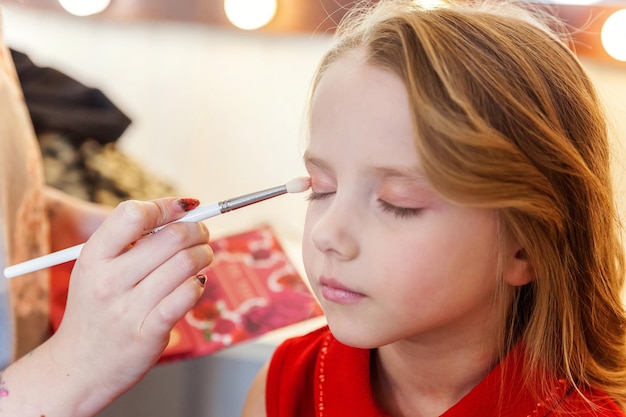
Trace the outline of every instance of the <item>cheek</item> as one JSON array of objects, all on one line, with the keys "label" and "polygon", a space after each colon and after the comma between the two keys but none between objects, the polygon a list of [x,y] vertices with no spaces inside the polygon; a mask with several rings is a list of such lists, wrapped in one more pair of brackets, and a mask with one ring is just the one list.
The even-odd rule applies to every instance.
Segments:
[{"label": "cheek", "polygon": [[490,305],[497,283],[494,264],[495,257],[482,252],[474,251],[459,243],[446,241],[437,236],[429,240],[405,240],[406,245],[413,244],[412,248],[395,245],[378,245],[378,253],[370,271],[382,278],[369,289],[387,301],[387,305],[395,314],[408,320],[429,316],[442,318],[467,313]]},{"label": "cheek", "polygon": [[426,294],[433,294],[461,291],[478,287],[492,287],[496,281],[497,259],[495,232],[490,222],[479,222],[468,227],[466,223],[445,222],[446,226],[436,221],[423,223],[421,228],[413,233],[399,234],[389,240],[369,241],[370,254],[378,259],[377,263],[381,269],[381,276],[396,277],[403,280],[403,285]]},{"label": "cheek", "polygon": [[302,252],[303,261],[306,273],[310,276],[310,272],[311,262],[313,254],[316,250],[313,244],[311,236],[311,231],[317,220],[317,217],[311,208],[310,204],[306,213],[304,225],[302,244],[301,248]]},{"label": "cheek", "polygon": [[440,254],[430,242],[419,239],[411,239],[396,239],[392,245],[389,241],[370,242],[369,254],[376,259],[371,259],[373,267],[379,269],[378,275],[385,278],[380,282],[385,286],[402,288],[403,294],[430,293],[440,286],[442,271],[448,267],[440,258]]},{"label": "cheek", "polygon": [[438,271],[439,275],[450,283],[457,291],[470,293],[480,288],[490,291],[497,283],[497,274],[498,256],[496,230],[494,223],[487,219],[478,218],[473,222],[464,222],[448,229],[445,234],[439,235],[428,249],[432,253],[425,255],[431,258],[431,268]]}]

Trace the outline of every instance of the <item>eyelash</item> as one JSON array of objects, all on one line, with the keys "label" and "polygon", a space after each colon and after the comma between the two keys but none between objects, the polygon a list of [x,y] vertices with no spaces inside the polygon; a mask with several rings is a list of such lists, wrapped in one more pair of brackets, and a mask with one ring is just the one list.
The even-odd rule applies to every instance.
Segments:
[{"label": "eyelash", "polygon": [[307,197],[307,201],[312,201],[321,200],[329,196],[334,193],[327,193],[311,192]]},{"label": "eyelash", "polygon": [[414,208],[398,207],[390,204],[382,200],[378,200],[380,206],[383,211],[387,212],[392,214],[398,218],[409,218],[414,217],[420,214],[422,210],[421,208]]},{"label": "eyelash", "polygon": [[[382,200],[378,200],[379,206],[384,212],[393,214],[396,218],[407,218],[414,217],[420,214],[422,210],[421,208],[412,208],[398,207],[388,203]],[[325,193],[311,192],[307,197],[308,202],[313,201],[321,200],[328,197],[335,193]]]}]

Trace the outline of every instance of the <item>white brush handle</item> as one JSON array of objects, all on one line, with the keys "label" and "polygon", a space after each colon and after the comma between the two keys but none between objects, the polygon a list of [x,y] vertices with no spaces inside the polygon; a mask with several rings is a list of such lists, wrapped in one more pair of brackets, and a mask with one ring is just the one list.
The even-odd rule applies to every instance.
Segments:
[{"label": "white brush handle", "polygon": [[151,235],[161,230],[170,224],[180,222],[199,222],[216,216],[222,213],[219,203],[215,203],[205,206],[201,206],[188,212],[185,216],[180,219],[175,221],[158,227],[150,231],[145,233],[143,236]]},{"label": "white brush handle", "polygon": [[[4,268],[4,274],[6,278],[12,278],[39,270],[47,268],[77,259],[85,243],[71,247],[36,258],[14,265]],[[211,205],[199,207],[189,212],[182,218],[172,223],[179,222],[198,222],[221,214],[218,204],[211,204]],[[153,234],[157,232],[171,223],[156,228],[151,231],[146,233],[143,237]]]},{"label": "white brush handle", "polygon": [[64,263],[73,260],[77,259],[85,243],[71,247],[21,263],[4,268],[4,274],[6,278],[11,278]]}]

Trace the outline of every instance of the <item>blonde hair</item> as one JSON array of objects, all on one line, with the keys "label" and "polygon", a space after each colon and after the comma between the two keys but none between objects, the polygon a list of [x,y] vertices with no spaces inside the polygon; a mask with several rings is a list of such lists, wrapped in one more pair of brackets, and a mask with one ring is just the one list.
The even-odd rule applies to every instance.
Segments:
[{"label": "blonde hair", "polygon": [[408,0],[382,0],[374,6],[364,5],[355,8],[340,25],[336,44],[322,60],[315,79],[314,89],[329,65],[352,50],[364,51],[367,63],[392,71],[404,81],[410,98],[416,134],[415,146],[426,174],[435,188],[446,198],[458,204],[498,209],[505,245],[510,237],[520,244],[536,275],[531,284],[507,290],[516,292],[507,301],[499,343],[502,357],[520,340],[524,343],[530,379],[549,390],[545,370],[577,387],[592,387],[603,391],[626,409],[626,320],[621,295],[624,278],[624,255],[611,183],[606,120],[593,85],[569,47],[568,38],[558,34],[559,22],[520,4],[502,1],[449,4],[429,8]]}]

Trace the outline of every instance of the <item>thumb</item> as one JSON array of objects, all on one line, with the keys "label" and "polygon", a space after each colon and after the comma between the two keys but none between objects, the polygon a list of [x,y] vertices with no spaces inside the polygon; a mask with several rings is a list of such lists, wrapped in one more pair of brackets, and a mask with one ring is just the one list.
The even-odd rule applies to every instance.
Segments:
[{"label": "thumb", "polygon": [[[125,201],[119,204],[94,233],[87,243],[85,249],[90,251],[91,255],[106,259],[114,257],[127,249],[129,245],[133,243],[149,232],[158,227],[180,219],[186,212],[195,208],[199,205],[199,200],[191,198],[178,198],[168,197],[145,202],[133,200]],[[96,242],[105,242],[105,244],[96,244]]]}]

